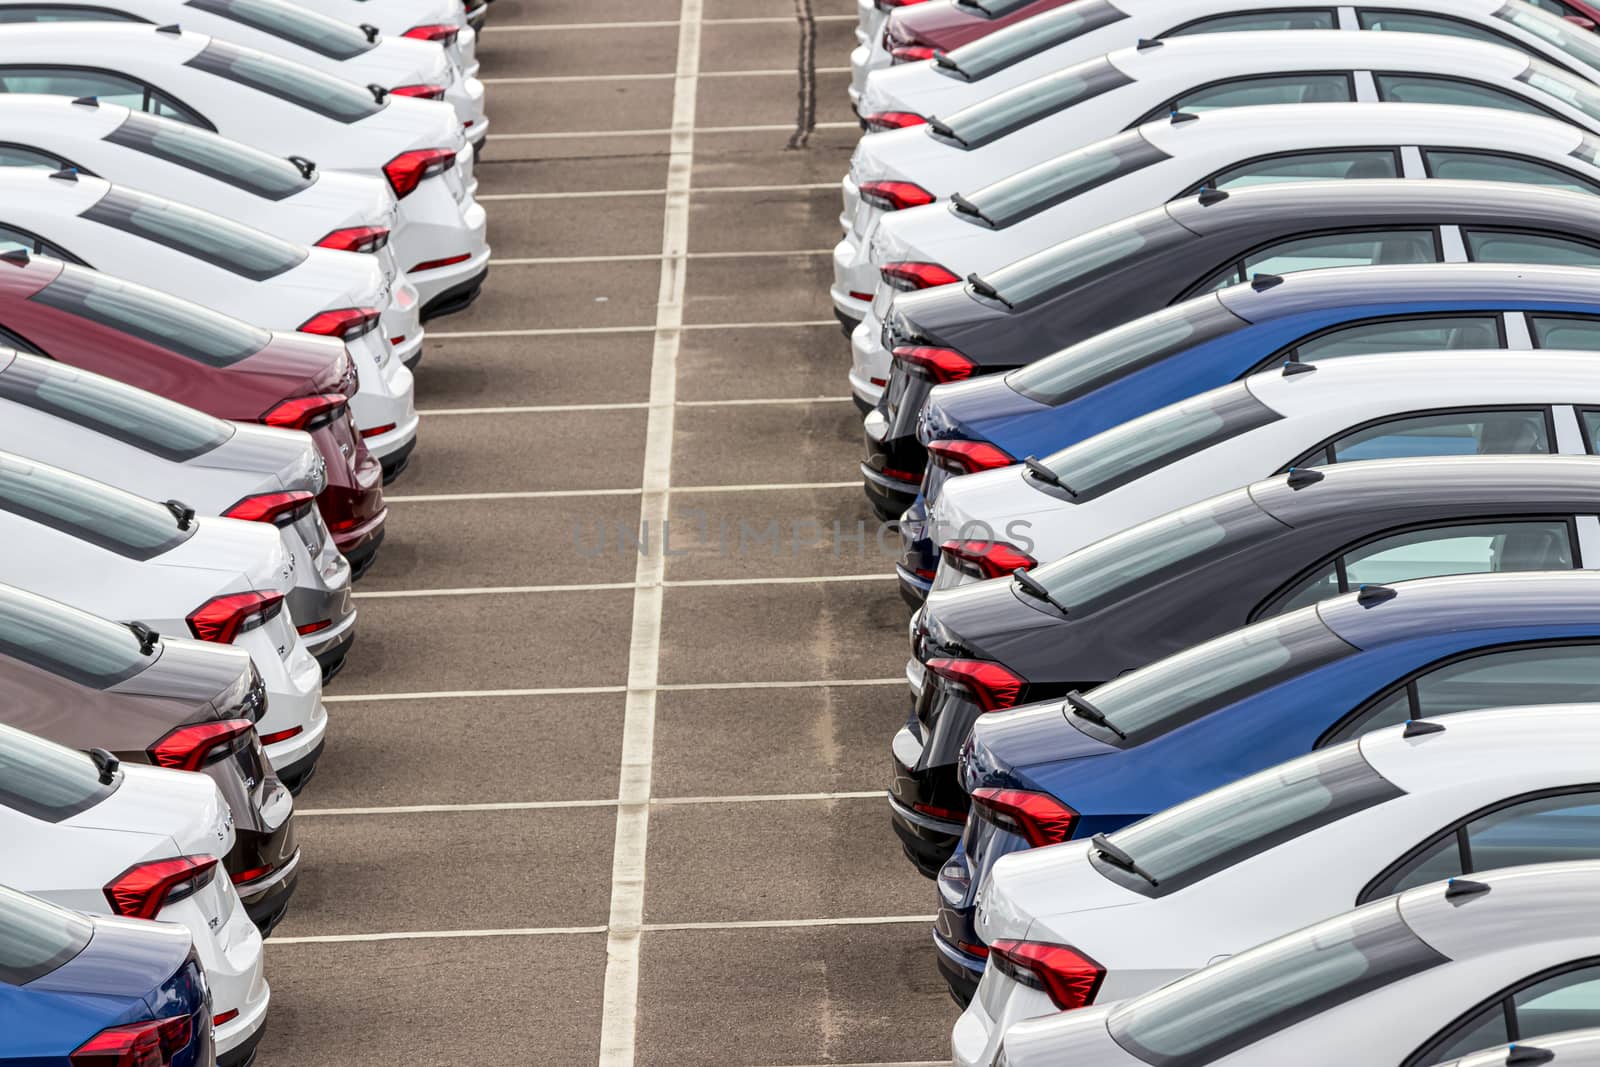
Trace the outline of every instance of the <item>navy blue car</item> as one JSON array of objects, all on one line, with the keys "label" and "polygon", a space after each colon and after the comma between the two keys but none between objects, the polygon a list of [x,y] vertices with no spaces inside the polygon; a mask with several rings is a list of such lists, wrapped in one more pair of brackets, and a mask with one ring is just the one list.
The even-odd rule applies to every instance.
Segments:
[{"label": "navy blue car", "polygon": [[138,920],[87,916],[0,886],[0,1067],[212,1067],[216,1063],[210,996],[187,929],[179,925]]},{"label": "navy blue car", "polygon": [[999,857],[1016,850],[1104,833],[1273,765],[1382,727],[1495,706],[1583,702],[1600,699],[1600,572],[1545,572],[1437,578],[1367,588],[1230,632],[1083,693],[980,718],[961,757],[961,782],[973,800],[961,846],[939,874],[940,909],[934,930],[940,968],[958,999],[971,998],[987,953],[974,928],[974,902],[984,878]]},{"label": "navy blue car", "polygon": [[928,507],[949,477],[1045,456],[1154,410],[1294,358],[1309,361],[1372,353],[1450,349],[1539,347],[1600,350],[1600,292],[1594,269],[1580,267],[1508,266],[1475,263],[1347,268],[1289,273],[1268,287],[1238,286],[1196,298],[1133,321],[1012,372],[937,388],[924,408],[917,434],[930,455],[919,497],[900,525],[904,555],[897,568],[902,593],[913,605],[925,598],[938,563],[938,539],[927,527]]}]

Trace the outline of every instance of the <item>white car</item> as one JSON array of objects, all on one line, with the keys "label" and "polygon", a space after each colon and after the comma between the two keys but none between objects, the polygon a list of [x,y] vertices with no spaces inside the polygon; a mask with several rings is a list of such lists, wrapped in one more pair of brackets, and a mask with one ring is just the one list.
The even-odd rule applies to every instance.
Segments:
[{"label": "white car", "polygon": [[180,497],[200,513],[266,523],[277,530],[285,552],[293,558],[293,584],[285,604],[325,675],[337,670],[354,639],[357,613],[351,598],[351,567],[337,549],[314,501],[326,486],[326,463],[306,433],[221,420],[148,392],[51,360],[0,349],[0,450],[66,470],[152,500]]},{"label": "white car", "polygon": [[[1102,185],[1129,167],[1159,159],[1162,146],[1155,137],[1102,141],[1132,127],[1174,117],[1181,129],[1191,117],[1219,109],[1338,102],[1455,104],[1552,117],[1600,134],[1600,87],[1511,48],[1434,34],[1290,31],[1264,36],[1259,33],[1210,34],[1119,50],[1009,90],[929,124],[861,138],[842,191],[851,229],[835,250],[832,295],[837,312],[859,319],[877,285],[879,229],[889,230],[881,240],[943,253],[950,241],[961,245],[974,266],[934,258],[959,276],[1011,261],[1059,238],[1042,219],[1019,228],[1015,223],[1066,196]],[[1019,200],[1036,206],[1024,215],[1011,206]],[[1295,120],[1313,126],[1317,120],[1301,113]],[[1256,146],[1257,153],[1278,147],[1269,141]]]},{"label": "white car", "polygon": [[[359,387],[349,406],[362,437],[391,480],[406,463],[418,436],[413,376],[383,334],[382,310],[394,304],[393,291],[404,279],[388,279],[378,257],[301,245],[189,205],[74,172],[0,167],[0,251],[18,249],[88,266],[111,275],[144,280],[160,290],[267,328],[323,334],[343,340],[357,367]],[[398,329],[419,333],[414,300]]]},{"label": "white car", "polygon": [[[456,51],[463,73],[475,77],[479,69],[476,53],[476,37],[486,18],[488,0],[388,0],[375,4],[367,0],[297,0],[301,5],[349,23],[376,25],[382,33],[426,40],[437,40]],[[448,27],[456,27],[458,34],[453,40],[448,33]]]},{"label": "white car", "polygon": [[444,47],[427,40],[384,35],[373,25],[339,20],[287,0],[108,0],[91,8],[62,0],[0,0],[0,23],[111,20],[151,24],[177,25],[299,63],[361,86],[376,86],[396,94],[446,102],[453,107],[469,140],[478,145],[487,134],[488,121],[484,113],[484,87],[476,77],[464,77]]},{"label": "white car", "polygon": [[293,789],[304,783],[321,752],[327,725],[319,668],[283,605],[293,590],[295,563],[275,528],[259,522],[198,516],[179,496],[160,503],[43,464],[0,453],[0,573],[1,581],[112,620],[142,622],[153,629],[236,646],[249,652],[268,690],[267,710],[256,726],[277,776]]},{"label": "white car", "polygon": [[452,109],[443,103],[392,95],[378,96],[367,89],[284,59],[195,33],[126,23],[79,22],[10,25],[0,35],[0,89],[6,92],[55,94],[117,103],[211,129],[297,163],[308,175],[315,169],[350,170],[385,178],[399,201],[398,222],[391,240],[403,257],[399,265],[419,291],[424,318],[466,306],[476,294],[487,271],[486,214],[471,194],[472,153]]},{"label": "white car", "polygon": [[[1600,411],[1600,351],[1434,351],[1378,355],[1408,328],[1471,329],[1462,319],[1450,321],[1436,314],[1356,323],[1318,335],[1299,352],[1292,376],[1277,366],[1152,412],[1035,461],[1052,471],[1076,496],[1042,483],[1020,464],[945,481],[929,513],[940,540],[968,537],[1007,542],[1038,563],[1053,561],[1114,533],[1286,469],[1381,458],[1527,452],[1587,454],[1585,412]],[[949,552],[944,552],[932,588],[951,588],[983,577]],[[1526,348],[1531,330],[1522,312],[1507,313],[1506,331]],[[1477,320],[1500,327],[1498,314]]]},{"label": "white car", "polygon": [[[1600,1021],[1600,862],[1584,861],[1513,868],[1422,886],[1307,927],[1213,964],[1149,993],[1110,1006],[1084,1009],[1015,1025],[1004,1036],[1005,1067],[1208,1065],[1219,1067],[1390,1067],[1427,1067],[1466,1052],[1506,1043],[1505,1030],[1515,1019],[1520,1041]],[[1256,887],[1253,897],[1262,899],[1277,888]]]},{"label": "white car", "polygon": [[1540,1036],[1533,1042],[1514,1042],[1471,1054],[1450,1062],[1443,1067],[1505,1067],[1508,1063],[1515,1065],[1519,1055],[1525,1064],[1556,1063],[1561,1067],[1600,1067],[1600,1029],[1586,1029]]},{"label": "white car", "polygon": [[[978,897],[978,931],[991,950],[976,996],[953,1030],[954,1062],[961,1067],[992,1064],[1006,1029],[1022,1020],[1138,996],[1235,953],[1374,900],[1446,878],[1520,865],[1600,858],[1600,779],[1587,755],[1600,741],[1600,706],[1575,704],[1453,714],[1428,722],[1425,734],[1412,725],[1388,727],[1249,776],[1107,835],[1014,853],[999,859]],[[1501,1033],[1428,1060],[1434,1062],[1515,1036]],[[1600,966],[1586,976],[1600,995]],[[1600,1024],[1600,996],[1589,1006]]]},{"label": "white car", "polygon": [[1506,45],[1568,69],[1592,82],[1600,82],[1600,38],[1522,0],[1409,0],[1402,9],[1382,3],[1319,7],[1286,7],[1281,0],[1075,0],[926,61],[899,64],[870,74],[859,108],[864,117],[885,111],[922,116],[944,116],[1027,82],[1100,56],[1137,40],[1167,40],[1204,34],[1296,30],[1370,30],[1433,33]]},{"label": "white car", "polygon": [[252,1046],[267,1017],[270,993],[263,969],[262,938],[218,864],[235,839],[232,818],[215,783],[202,774],[119,763],[112,757],[82,753],[0,724],[0,841],[0,883],[77,911],[179,923],[189,930],[213,997],[218,1060],[236,1062],[229,1052]]},{"label": "white car", "polygon": [[[875,227],[868,257],[881,278],[867,316],[852,332],[851,392],[864,403],[877,404],[892,361],[882,345],[882,323],[897,290],[882,283],[881,268],[893,263],[896,278],[932,273],[936,283],[1017,263],[1100,227],[1205,187],[1228,189],[1273,182],[1386,177],[1490,179],[1600,191],[1600,154],[1582,129],[1544,117],[1487,108],[1357,103],[1254,107],[1216,111],[1185,122],[1155,121],[1064,157],[1053,172],[1049,164],[971,195],[979,210],[1004,224],[998,231],[959,215],[940,204],[887,215]],[[1084,182],[1103,165],[1112,169]]]}]

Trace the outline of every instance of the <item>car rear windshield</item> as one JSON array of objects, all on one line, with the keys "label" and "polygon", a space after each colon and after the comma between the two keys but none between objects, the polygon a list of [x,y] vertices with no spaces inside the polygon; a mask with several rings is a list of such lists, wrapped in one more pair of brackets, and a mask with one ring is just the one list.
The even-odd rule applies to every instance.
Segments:
[{"label": "car rear windshield", "polygon": [[974,10],[990,18],[1000,18],[1019,10],[1036,0],[957,0],[957,6]]},{"label": "car rear windshield", "polygon": [[1530,4],[1513,0],[1494,13],[1493,17],[1500,19],[1559,48],[1563,52],[1593,68],[1600,69],[1600,42],[1592,32],[1581,29],[1561,17],[1539,9]]},{"label": "car rear windshield", "polygon": [[1150,210],[1060,243],[986,274],[983,278],[1007,304],[1017,307],[1035,300],[1052,297],[1084,279],[1100,274],[1145,251],[1173,246],[1192,236],[1191,232],[1173,220],[1164,207]]},{"label": "car rear windshield", "polygon": [[367,52],[376,45],[376,34],[371,38],[358,27],[295,4],[274,0],[186,0],[186,5],[243,24],[334,60],[346,60]]},{"label": "car rear windshield", "polygon": [[971,42],[935,59],[935,68],[969,82],[976,82],[1044,51],[1127,17],[1107,0],[1077,0],[1071,4],[1043,13]]},{"label": "car rear windshield", "polygon": [[122,779],[120,773],[109,783],[101,783],[99,770],[88,755],[0,723],[0,804],[41,820],[59,822],[90,808],[115,791]]},{"label": "car rear windshield", "polygon": [[1534,59],[1517,79],[1531,87],[1557,99],[1592,119],[1600,121],[1600,88],[1590,84],[1542,60]]},{"label": "car rear windshield", "polygon": [[1163,466],[1279,419],[1280,415],[1256,398],[1242,381],[1170,406],[1122,424],[1042,460],[1071,491],[1075,501],[1089,500]]},{"label": "car rear windshield", "polygon": [[93,923],[81,915],[12,889],[0,887],[0,981],[15,986],[25,985],[52,972],[76,956],[87,946],[93,935]]},{"label": "car rear windshield", "polygon": [[272,340],[270,332],[151,289],[68,264],[57,278],[28,299],[131,335],[215,368],[228,367],[260,351]]},{"label": "car rear windshield", "polygon": [[80,217],[147,239],[251,280],[262,281],[278,276],[303,262],[310,255],[306,248],[276,238],[267,233],[232,221],[226,217],[121,187],[111,187],[101,199],[81,213]]},{"label": "car rear windshield", "polygon": [[350,124],[377,113],[385,106],[365,87],[287,60],[212,39],[204,49],[184,64],[257,90],[341,123]]},{"label": "car rear windshield", "polygon": [[993,229],[1003,229],[1091,190],[1171,157],[1148,142],[1138,131],[1130,131],[1021,171],[968,195],[951,197],[951,210],[961,219]]},{"label": "car rear windshield", "polygon": [[1404,791],[1387,781],[1365,760],[1356,742],[1308,755],[1243,779],[1145,819],[1109,836],[1112,843],[1155,880],[1155,884],[1103,859],[1091,849],[1091,862],[1105,877],[1133,891],[1154,897],[1191,885],[1250,858],[1355,813],[1404,795]]},{"label": "car rear windshield", "polygon": [[1087,339],[1008,374],[1005,381],[1012,389],[1041,404],[1058,407],[1134,372],[1158,363],[1196,345],[1230,334],[1248,324],[1228,310],[1213,293],[1146,316]]},{"label": "car rear windshield", "polygon": [[0,371],[0,397],[30,407],[171,461],[184,462],[213,450],[234,436],[234,425],[154,394],[46,359],[18,355],[4,371]]},{"label": "car rear windshield", "polygon": [[1399,914],[1398,901],[1390,898],[1322,922],[1201,969],[1114,1009],[1106,1022],[1111,1036],[1124,1050],[1153,1067],[1198,1067],[1356,998],[1448,961],[1413,933]]},{"label": "car rear windshield", "polygon": [[194,126],[131,110],[126,120],[103,139],[108,142],[168,161],[208,176],[263,198],[278,201],[309,188],[316,181],[316,171],[307,177],[294,163]]},{"label": "car rear windshield", "polygon": [[[1326,627],[1314,608],[1263,621],[1218,637],[1119,677],[1094,689],[1088,696],[1110,724],[1127,735],[1127,744],[1137,744],[1175,729],[1222,706],[1349,655],[1357,651]],[[1069,719],[1086,733],[1111,738],[1111,732],[1069,711]]]},{"label": "car rear windshield", "polygon": [[133,560],[146,560],[162,554],[193,536],[196,526],[191,519],[187,529],[179,529],[177,516],[167,506],[61,470],[0,454],[0,509],[46,526]]},{"label": "car rear windshield", "polygon": [[80,684],[99,689],[109,688],[137,674],[155,661],[140,652],[140,641],[128,628],[71,607],[20,590],[5,588],[0,594],[0,653]]},{"label": "car rear windshield", "polygon": [[1113,66],[1107,58],[1101,57],[1034,80],[957,111],[947,119],[931,119],[927,128],[936,136],[965,150],[983,146],[1042,118],[1080,103],[1115,88],[1132,83],[1132,79]]}]

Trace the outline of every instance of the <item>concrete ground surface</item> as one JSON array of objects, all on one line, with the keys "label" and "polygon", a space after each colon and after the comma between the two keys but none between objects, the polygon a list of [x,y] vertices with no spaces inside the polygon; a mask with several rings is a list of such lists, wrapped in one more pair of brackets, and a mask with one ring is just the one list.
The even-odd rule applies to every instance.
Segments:
[{"label": "concrete ground surface", "polygon": [[[857,134],[844,92],[855,18],[852,0],[496,0],[479,46],[493,130],[479,168],[495,257],[485,295],[467,312],[433,322],[416,386],[422,437],[409,470],[391,488],[388,542],[359,590],[360,634],[348,668],[330,687],[327,755],[298,803],[305,870],[290,915],[267,944],[273,1003],[259,1067],[385,1064],[797,1065],[918,1063],[945,1059],[955,1010],[935,973],[929,927],[935,890],[902,859],[884,804],[890,734],[903,719],[906,618],[856,477],[861,419],[847,397],[848,351],[826,299],[842,176]],[[651,548],[643,555],[621,536],[645,521]],[[800,64],[808,33],[815,33],[814,70]]]}]

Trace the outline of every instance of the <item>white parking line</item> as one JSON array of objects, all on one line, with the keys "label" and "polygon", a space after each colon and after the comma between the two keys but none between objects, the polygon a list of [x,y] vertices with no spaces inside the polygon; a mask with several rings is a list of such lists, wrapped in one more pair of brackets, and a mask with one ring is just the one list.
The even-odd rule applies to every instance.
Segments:
[{"label": "white parking line", "polygon": [[[549,810],[576,808],[616,807],[619,801],[615,799],[412,805],[401,806],[297,809],[296,817],[356,816]],[[792,802],[811,802],[883,798],[884,790],[869,791],[778,794],[758,794],[714,796],[655,797],[648,802],[653,806],[684,806]]]},{"label": "white parking line", "polygon": [[[627,496],[640,494],[642,490],[635,488],[613,489],[555,490],[489,492],[451,494],[431,494],[385,497],[386,504],[405,503],[429,503],[510,500],[599,496]],[[852,481],[805,483],[780,483],[699,486],[680,486],[673,491],[678,494],[777,491],[803,491],[859,488],[861,483],[856,480]]]},{"label": "white parking line", "polygon": [[[488,134],[487,140],[516,140],[585,139],[638,136],[667,136],[672,133],[672,129],[647,129],[598,130],[582,131],[555,131]],[[782,124],[752,124],[703,127],[694,128],[694,135],[732,133],[792,132],[792,125]],[[859,123],[847,121],[817,122],[813,129],[859,129]]]},{"label": "white parking line", "polygon": [[[480,194],[474,198],[480,202],[508,200],[560,200],[594,198],[665,196],[667,189],[586,190],[565,192],[542,192],[495,194]],[[695,187],[690,192],[695,196],[708,193],[786,192],[790,191],[839,190],[840,182],[826,182],[760,185]]]},{"label": "white parking line", "polygon": [[[494,77],[480,79],[485,85],[500,84],[527,84],[566,83],[600,81],[643,81],[672,79],[677,76],[673,72],[647,73],[610,73],[566,75]],[[786,76],[793,77],[797,75],[796,68],[784,69],[751,69],[701,72],[697,77],[701,80],[712,78]],[[845,67],[817,68],[813,73],[820,74],[851,73],[851,67]]]},{"label": "white parking line", "polygon": [[[607,926],[520,928],[473,930],[402,931],[391,932],[287,937],[272,936],[264,943],[272,945],[322,944],[406,940],[428,940],[461,938],[554,936],[616,932]],[[903,915],[829,918],[672,923],[641,923],[635,928],[641,932],[789,929],[931,923],[934,915]],[[611,1035],[613,1016],[607,1011],[602,1022],[602,1063],[607,1062],[607,1037]],[[608,975],[612,969],[608,961]]]},{"label": "white parking line", "polygon": [[493,258],[489,260],[490,266],[525,265],[562,265],[623,262],[643,262],[667,260],[701,260],[755,258],[778,258],[832,256],[833,248],[826,249],[681,252],[669,254],[641,253],[559,257],[519,257]]},{"label": "white parking line", "polygon": [[606,932],[606,926],[562,927],[422,931],[288,937],[271,936],[264,943],[271,946],[309,944],[327,944],[388,941],[504,937],[522,937],[597,934]]},{"label": "white parking line", "polygon": [[[656,567],[649,586],[643,583],[647,580],[643,575],[633,582],[583,583],[483,587],[464,587],[406,590],[357,591],[351,594],[354,599],[394,599],[491,595],[513,595],[569,592],[611,591],[629,589],[744,586],[801,584],[806,585],[887,581],[898,580],[895,573],[877,573],[844,575],[664,580],[659,575],[660,567]],[[659,552],[646,555],[660,557]]]},{"label": "white parking line", "polygon": [[[680,22],[673,20],[639,20],[640,21],[548,24],[490,24],[485,28],[495,34],[506,32],[573,31],[602,31],[619,29],[668,28],[679,26]],[[727,17],[702,20],[702,25],[709,26],[744,24],[781,24],[794,25],[794,16],[760,16],[756,17]],[[853,14],[814,15],[814,22],[856,21],[859,17]]]},{"label": "white parking line", "polygon": [[[647,409],[651,406],[647,401],[606,403],[545,405],[529,405],[498,407],[419,409],[416,413],[421,416],[464,416],[633,410]],[[737,398],[675,402],[679,408],[804,405],[808,404],[853,402],[852,396],[812,396],[808,397]]]},{"label": "white parking line", "polygon": [[[605,695],[627,692],[625,685],[596,686],[486,689],[326,695],[323,703],[388,702],[419,700],[476,699],[573,695]],[[905,686],[907,681],[903,675],[889,678],[737,682],[687,683],[660,684],[654,687],[656,692],[680,692],[749,689],[801,689]]]},{"label": "white parking line", "polygon": [[[655,333],[655,326],[609,326],[605,327],[569,327],[464,331],[427,331],[430,339],[458,339],[503,337],[590,335],[634,333]],[[819,319],[771,322],[697,323],[686,323],[679,327],[679,331],[692,331],[738,329],[760,329],[773,330],[825,326],[838,329],[837,319]]]}]

